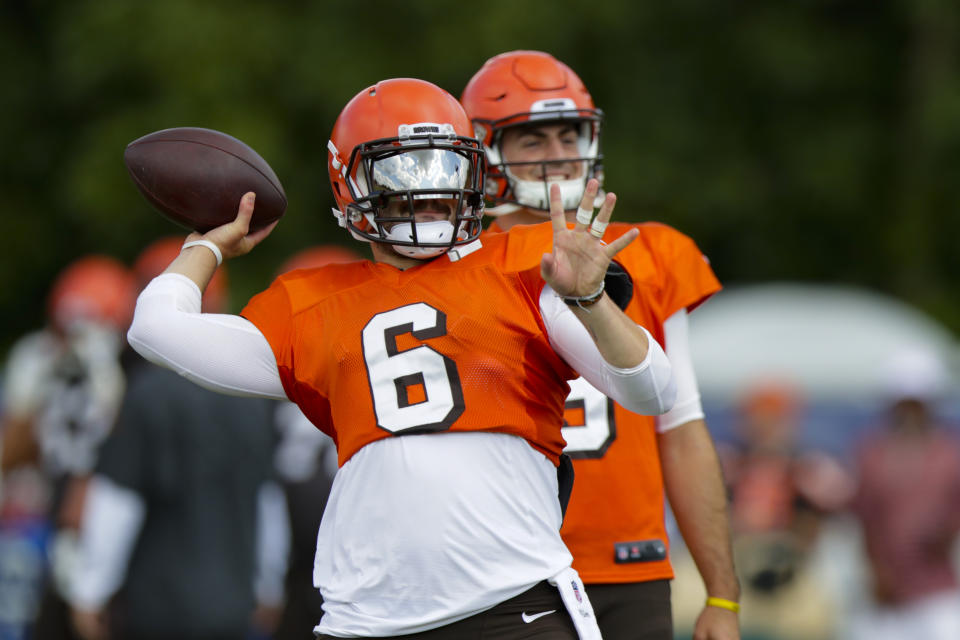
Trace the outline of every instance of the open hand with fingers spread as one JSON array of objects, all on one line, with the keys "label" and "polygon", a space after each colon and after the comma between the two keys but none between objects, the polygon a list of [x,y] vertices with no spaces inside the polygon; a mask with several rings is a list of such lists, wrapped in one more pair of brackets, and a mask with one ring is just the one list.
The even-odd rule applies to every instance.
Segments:
[{"label": "open hand with fingers spread", "polygon": [[550,212],[553,229],[553,251],[544,255],[541,261],[541,274],[547,284],[562,296],[572,298],[588,298],[601,292],[606,271],[612,257],[634,240],[639,232],[635,227],[608,245],[602,241],[603,232],[609,222],[616,203],[616,196],[612,193],[607,194],[595,219],[591,223],[594,201],[600,185],[596,179],[591,179],[587,184],[578,210],[577,221],[572,229],[567,228],[559,186],[555,184],[550,187]]}]

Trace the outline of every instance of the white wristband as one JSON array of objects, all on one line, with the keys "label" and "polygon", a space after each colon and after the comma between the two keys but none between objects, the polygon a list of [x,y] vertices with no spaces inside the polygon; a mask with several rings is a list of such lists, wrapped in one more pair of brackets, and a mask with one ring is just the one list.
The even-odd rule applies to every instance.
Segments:
[{"label": "white wristband", "polygon": [[216,244],[208,240],[202,239],[185,243],[181,248],[181,250],[196,246],[204,246],[213,252],[217,262],[217,266],[221,266],[223,259],[222,254],[219,248]]}]

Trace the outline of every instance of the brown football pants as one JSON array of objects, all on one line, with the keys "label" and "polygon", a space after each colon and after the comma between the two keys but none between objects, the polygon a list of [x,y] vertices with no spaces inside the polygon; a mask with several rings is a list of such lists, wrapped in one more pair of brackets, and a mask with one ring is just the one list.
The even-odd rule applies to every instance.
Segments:
[{"label": "brown football pants", "polygon": [[604,640],[673,640],[673,634],[670,580],[656,580],[647,582],[618,584],[587,584],[586,588],[603,636]]},{"label": "brown football pants", "polygon": [[[546,582],[541,582],[525,592],[486,611],[454,623],[424,632],[392,637],[391,640],[524,640],[528,639],[547,640],[577,640],[578,636],[557,588]],[[318,640],[339,640],[333,636],[317,635]]]}]

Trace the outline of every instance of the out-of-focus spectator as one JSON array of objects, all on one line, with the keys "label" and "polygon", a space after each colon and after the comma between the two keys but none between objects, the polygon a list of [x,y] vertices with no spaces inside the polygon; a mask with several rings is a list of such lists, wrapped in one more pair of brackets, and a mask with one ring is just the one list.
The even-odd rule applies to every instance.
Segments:
[{"label": "out-of-focus spectator", "polygon": [[[803,399],[798,389],[785,382],[766,382],[748,390],[740,404],[739,443],[724,455],[726,477],[730,489],[733,526],[737,535],[785,534],[785,539],[800,552],[808,551],[814,542],[824,513],[833,513],[846,506],[852,491],[851,479],[838,461],[822,452],[801,449],[797,443],[803,412]],[[750,569],[744,569],[745,576],[759,589],[775,588],[779,582],[788,580],[789,576],[763,571],[750,575]]]},{"label": "out-of-focus spectator", "polygon": [[889,401],[886,423],[865,441],[858,451],[858,488],[853,510],[859,518],[872,581],[872,602],[868,609],[855,615],[850,627],[853,640],[960,639],[960,584],[951,553],[960,533],[960,441],[938,425],[937,401],[949,391],[947,370],[937,355],[923,350],[906,350],[894,356],[887,369]]},{"label": "out-of-focus spectator", "polygon": [[[4,545],[19,545],[24,552],[18,559],[32,558],[29,567],[32,579],[10,582],[5,574],[5,595],[3,612],[8,625],[38,640],[72,638],[66,605],[76,537],[88,477],[96,461],[99,446],[111,429],[124,388],[124,374],[120,361],[122,336],[131,318],[137,289],[131,272],[116,259],[99,255],[87,255],[71,263],[57,277],[48,296],[47,326],[16,341],[6,364],[2,408],[2,467],[10,486],[4,505]],[[37,602],[37,556],[38,542],[45,551],[38,559],[50,565],[42,584],[42,601]],[[26,617],[35,615],[35,624],[31,626]]]},{"label": "out-of-focus spectator", "polygon": [[720,447],[729,492],[735,556],[743,587],[741,626],[744,640],[775,639],[814,640],[832,638],[837,614],[832,605],[829,592],[813,572],[810,561],[824,518],[845,508],[852,494],[852,479],[839,462],[823,452],[804,450],[798,444],[799,431],[802,427],[804,400],[798,388],[785,381],[767,380],[747,390],[739,405],[738,443]]},{"label": "out-of-focus spectator", "polygon": [[48,324],[44,329],[24,336],[13,346],[6,367],[3,404],[3,467],[4,471],[23,465],[38,463],[55,478],[88,472],[92,469],[98,445],[109,431],[123,388],[123,375],[117,359],[123,343],[122,334],[131,319],[136,292],[133,275],[120,262],[105,256],[86,256],[69,265],[57,278],[48,297]]},{"label": "out-of-focus spectator", "polygon": [[[277,423],[282,435],[276,458],[276,465],[286,496],[291,528],[290,556],[285,584],[286,602],[282,616],[274,634],[274,640],[293,640],[305,637],[321,618],[323,601],[318,589],[313,583],[312,561],[316,550],[317,533],[337,467],[336,449],[332,439],[312,424],[295,404],[284,401],[277,408]],[[337,245],[322,245],[304,249],[286,260],[278,270],[277,275],[298,269],[310,269],[333,263],[349,262],[362,259],[359,255],[349,248]]]},{"label": "out-of-focus spectator", "polygon": [[0,501],[0,637],[4,640],[26,640],[29,636],[37,612],[46,567],[46,549],[50,539],[51,529],[47,516],[49,501],[49,485],[42,472],[37,467],[22,467],[6,474],[3,480],[3,495]]},{"label": "out-of-focus spectator", "polygon": [[[282,576],[285,571],[287,528],[281,492],[270,485],[277,434],[274,424],[275,403],[263,399],[237,398],[207,391],[168,370],[140,361],[129,370],[127,391],[113,432],[105,442],[88,490],[72,598],[74,626],[85,640],[144,640],[165,638],[239,640],[248,636],[255,621],[275,621],[282,604]],[[134,267],[142,287],[179,253],[182,239],[169,237],[145,249]],[[202,303],[208,313],[226,310],[226,277],[224,268],[218,270]],[[258,603],[276,611],[271,617]]]}]

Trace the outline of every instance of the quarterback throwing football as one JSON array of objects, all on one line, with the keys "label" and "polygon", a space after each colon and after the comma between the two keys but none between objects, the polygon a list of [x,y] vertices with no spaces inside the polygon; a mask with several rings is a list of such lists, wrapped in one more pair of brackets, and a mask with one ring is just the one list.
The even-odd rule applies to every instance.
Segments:
[{"label": "quarterback throwing football", "polygon": [[[200,314],[200,294],[222,259],[246,254],[272,230],[247,233],[255,195],[243,197],[236,220],[198,236],[141,294],[128,339],[141,354],[205,386],[225,392],[289,399],[337,443],[340,464],[319,533],[314,578],[324,598],[324,614],[314,632],[320,637],[489,638],[599,638],[591,607],[560,535],[561,515],[556,467],[564,445],[560,430],[568,382],[580,374],[630,410],[658,415],[670,409],[675,393],[670,364],[652,336],[621,312],[602,289],[609,260],[638,235],[632,229],[606,245],[590,232],[590,221],[567,228],[558,189],[550,194],[552,221],[479,240],[483,207],[483,151],[462,108],[451,95],[426,81],[393,78],[362,90],[341,111],[328,144],[328,167],[340,222],[355,239],[371,243],[374,259],[286,273],[248,303],[241,316]],[[607,195],[592,225],[601,227],[609,221],[616,199]],[[530,247],[547,245],[549,252],[533,257]]]}]

